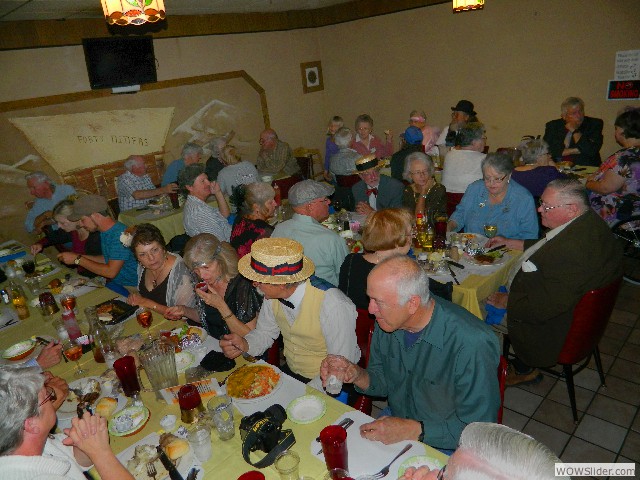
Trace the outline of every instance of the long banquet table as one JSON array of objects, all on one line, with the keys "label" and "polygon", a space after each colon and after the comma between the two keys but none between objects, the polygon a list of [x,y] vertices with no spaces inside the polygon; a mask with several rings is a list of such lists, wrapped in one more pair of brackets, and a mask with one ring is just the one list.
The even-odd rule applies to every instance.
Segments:
[{"label": "long banquet table", "polygon": [[[283,427],[292,429],[296,438],[296,444],[291,448],[301,456],[300,474],[321,480],[326,472],[324,462],[313,454],[318,448],[315,438],[323,427],[335,422],[341,416],[350,411],[354,416],[363,414],[309,387],[301,385],[308,394],[321,396],[326,402],[326,413],[322,418],[312,423],[303,425],[287,420]],[[235,479],[243,473],[254,469],[242,459],[240,434],[238,430],[241,414],[236,408],[236,433],[233,439],[223,443],[212,431],[213,457],[200,468],[205,472],[198,475],[198,479]],[[141,432],[129,437],[111,437],[111,447],[115,453],[121,452],[151,433],[161,431],[160,420],[164,415],[172,414],[178,417],[176,428],[181,425],[179,405],[169,405],[163,400],[158,400],[153,392],[141,392],[141,399],[151,412],[150,420]],[[56,332],[52,325],[52,319],[61,317],[59,312],[50,317],[43,317],[39,308],[30,307],[30,317],[2,330],[0,336],[0,349],[3,350],[19,341],[27,339],[33,335],[56,337]],[[347,433],[357,442],[358,450],[365,453],[382,449],[383,454],[367,460],[372,472],[351,472],[358,475],[377,471],[397,453],[406,442],[388,446],[361,439],[355,427]],[[95,288],[77,298],[78,315],[82,320],[84,308],[116,297],[115,293],[105,288]],[[98,376],[105,371],[105,364],[96,364],[90,351],[82,356],[80,363],[87,372],[83,376]],[[77,379],[73,376],[75,364],[61,362],[49,370],[70,383]],[[171,322],[154,313],[154,319],[151,329],[152,334],[158,335],[160,331],[172,329],[181,326],[183,322]],[[144,332],[133,318],[125,321],[123,336]],[[406,457],[425,454],[416,447],[395,462],[389,478],[393,479],[398,467]],[[447,461],[447,456],[425,445],[419,443],[420,450],[423,446],[427,455],[443,463]],[[280,477],[272,465],[261,470],[267,479],[276,480]],[[229,372],[223,372],[211,375],[220,382]],[[58,273],[44,280],[63,276],[67,270],[63,269]],[[237,367],[246,363],[243,359],[237,358]],[[34,353],[22,361],[36,356],[39,351],[39,346]],[[146,375],[142,375],[143,384],[149,385]],[[182,373],[178,379],[184,384],[185,378]],[[81,320],[80,325],[84,332],[87,327]],[[16,363],[0,359],[3,364]],[[255,462],[259,456],[252,456]]]}]

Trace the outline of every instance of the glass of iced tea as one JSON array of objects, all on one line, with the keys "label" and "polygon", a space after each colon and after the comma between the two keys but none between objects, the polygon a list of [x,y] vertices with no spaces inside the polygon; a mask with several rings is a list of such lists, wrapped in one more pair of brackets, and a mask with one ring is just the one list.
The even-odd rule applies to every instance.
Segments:
[{"label": "glass of iced tea", "polygon": [[484,232],[486,237],[488,238],[492,238],[496,236],[498,231],[498,229],[497,225],[493,224],[485,224],[484,227]]},{"label": "glass of iced tea", "polygon": [[79,377],[83,375],[87,371],[80,367],[79,360],[82,356],[82,345],[75,343],[68,339],[63,341],[63,354],[67,359],[76,363],[76,368],[73,376]]},{"label": "glass of iced tea", "polygon": [[72,295],[63,295],[60,299],[60,304],[67,310],[74,310],[76,306],[76,297]]},{"label": "glass of iced tea", "polygon": [[149,329],[153,321],[152,311],[146,308],[141,308],[137,310],[136,315],[137,322],[144,328],[146,328],[149,341],[153,341],[151,334]]}]

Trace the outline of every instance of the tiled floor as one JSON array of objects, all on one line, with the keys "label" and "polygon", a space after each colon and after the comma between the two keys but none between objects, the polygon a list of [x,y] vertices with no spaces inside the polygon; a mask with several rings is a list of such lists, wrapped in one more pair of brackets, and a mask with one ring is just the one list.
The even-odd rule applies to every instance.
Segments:
[{"label": "tiled floor", "polygon": [[617,301],[615,309],[600,346],[605,373],[606,387],[601,387],[593,359],[589,367],[575,377],[579,422],[577,426],[573,423],[565,382],[547,374],[539,385],[508,388],[505,393],[504,424],[529,434],[546,445],[566,462],[636,462],[636,477],[640,477],[640,288],[624,281]]},{"label": "tiled floor", "polygon": [[[504,424],[530,435],[546,445],[565,462],[636,462],[636,479],[640,477],[640,288],[623,281],[616,305],[600,347],[605,375],[606,387],[601,387],[599,377],[592,359],[590,366],[575,377],[577,403],[579,422],[577,426],[573,422],[565,381],[545,374],[543,381],[537,385],[507,388],[505,395]],[[373,416],[376,417],[384,403],[375,402]]]}]

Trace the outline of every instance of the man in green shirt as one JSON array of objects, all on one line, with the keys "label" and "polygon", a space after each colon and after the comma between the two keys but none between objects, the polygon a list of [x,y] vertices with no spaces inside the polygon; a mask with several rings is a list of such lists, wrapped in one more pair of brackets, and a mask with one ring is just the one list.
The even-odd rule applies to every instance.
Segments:
[{"label": "man in green shirt", "polygon": [[361,427],[361,437],[387,444],[416,439],[442,450],[456,449],[461,432],[467,424],[478,421],[495,422],[500,402],[497,375],[499,348],[497,338],[486,324],[459,306],[430,295],[428,288],[428,277],[415,261],[405,256],[394,256],[381,261],[368,276],[367,293],[370,298],[369,312],[375,315],[378,326],[374,333],[371,345],[369,366],[365,370],[342,357],[328,355],[321,365],[321,377],[325,383],[331,374],[346,383],[353,383],[358,391],[368,395],[388,398],[390,414]]}]

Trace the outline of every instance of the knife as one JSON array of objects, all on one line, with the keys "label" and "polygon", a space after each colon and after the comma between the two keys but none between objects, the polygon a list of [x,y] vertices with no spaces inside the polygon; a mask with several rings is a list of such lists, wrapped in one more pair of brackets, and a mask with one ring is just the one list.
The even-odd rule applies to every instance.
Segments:
[{"label": "knife", "polygon": [[454,271],[453,270],[451,266],[451,264],[447,263],[448,268],[454,281],[457,285],[460,285],[460,283],[457,278]]},{"label": "knife", "polygon": [[498,245],[500,246],[496,246],[486,251],[485,253],[488,253],[496,251],[508,247],[505,245]]},{"label": "knife", "polygon": [[184,479],[177,469],[173,463],[168,457],[160,445],[156,447],[158,452],[160,461],[167,470],[169,472],[169,476],[171,480],[184,480]]},{"label": "knife", "polygon": [[452,265],[458,268],[463,269],[465,268],[464,265],[461,264],[452,260],[446,260],[448,264]]},{"label": "knife", "polygon": [[[346,418],[342,420],[338,425],[343,427],[345,430],[349,428],[354,422],[353,420],[349,418]],[[323,453],[322,447],[317,453],[316,455],[319,455]]]}]

